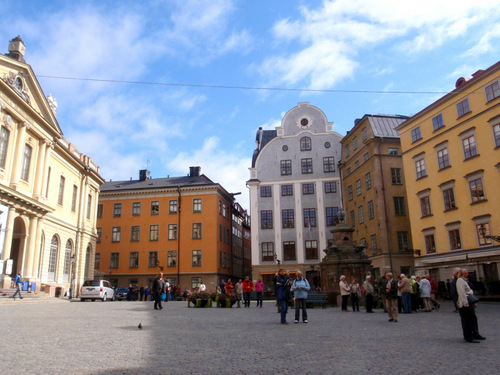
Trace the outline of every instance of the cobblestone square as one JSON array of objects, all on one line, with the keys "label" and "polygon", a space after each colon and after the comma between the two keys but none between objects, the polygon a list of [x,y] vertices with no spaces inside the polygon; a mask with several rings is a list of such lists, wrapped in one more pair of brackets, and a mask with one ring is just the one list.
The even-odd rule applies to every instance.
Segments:
[{"label": "cobblestone square", "polygon": [[[154,310],[151,302],[85,302],[61,300],[25,300],[5,300],[0,302],[0,309],[4,347],[0,370],[2,375],[19,374],[398,374],[445,374],[456,372],[483,374],[500,374],[499,340],[500,304],[481,302],[477,308],[480,332],[488,339],[478,344],[466,344],[462,338],[459,314],[453,312],[453,303],[445,302],[437,313],[400,314],[398,323],[388,323],[387,314],[380,310],[368,315],[364,311],[343,313],[336,307],[308,309],[309,323],[294,324],[294,312],[290,309],[287,318],[289,325],[281,325],[273,302],[265,300],[263,308],[256,308],[253,300],[250,308],[187,308],[187,302],[167,302],[163,310]],[[138,329],[138,323],[142,323],[143,329]]]}]

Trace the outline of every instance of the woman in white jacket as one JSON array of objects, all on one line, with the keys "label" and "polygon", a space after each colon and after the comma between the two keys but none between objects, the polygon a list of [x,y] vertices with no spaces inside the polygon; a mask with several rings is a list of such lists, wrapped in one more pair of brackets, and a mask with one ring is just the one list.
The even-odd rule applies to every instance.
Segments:
[{"label": "woman in white jacket", "polygon": [[473,293],[466,280],[462,276],[462,270],[459,268],[454,268],[454,277],[457,278],[456,285],[458,299],[457,303],[459,310],[464,338],[467,343],[478,343],[485,338],[479,334],[478,329],[477,317],[476,317],[474,305],[470,305],[466,296],[473,294]]}]

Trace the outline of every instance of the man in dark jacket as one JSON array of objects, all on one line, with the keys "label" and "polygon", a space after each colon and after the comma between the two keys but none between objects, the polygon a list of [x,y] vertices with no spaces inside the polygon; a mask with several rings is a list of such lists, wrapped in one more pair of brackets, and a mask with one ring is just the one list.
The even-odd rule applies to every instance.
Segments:
[{"label": "man in dark jacket", "polygon": [[163,274],[159,273],[153,284],[152,290],[154,299],[154,309],[163,309],[162,304],[161,297],[162,295],[165,291],[165,284],[163,280]]},{"label": "man in dark jacket", "polygon": [[288,324],[286,321],[286,316],[288,308],[288,301],[290,298],[290,280],[287,273],[284,269],[280,269],[278,274],[277,281],[279,299],[281,310],[281,324]]},{"label": "man in dark jacket", "polygon": [[393,273],[387,273],[386,275],[387,283],[385,288],[387,301],[387,304],[386,308],[389,315],[389,322],[397,322],[398,314],[398,305],[397,307],[398,297],[397,293],[398,291],[398,285],[397,281],[393,279]]}]

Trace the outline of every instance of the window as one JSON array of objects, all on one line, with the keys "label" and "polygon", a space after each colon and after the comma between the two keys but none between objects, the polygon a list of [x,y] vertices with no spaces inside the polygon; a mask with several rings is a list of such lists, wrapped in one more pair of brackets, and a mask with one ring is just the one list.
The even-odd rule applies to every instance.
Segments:
[{"label": "window", "polygon": [[136,242],[140,241],[140,226],[131,226],[131,242]]},{"label": "window", "polygon": [[480,224],[476,223],[476,233],[478,238],[478,242],[479,246],[490,245],[492,244],[492,240],[488,238],[484,237],[487,235],[490,235],[490,226],[488,222],[482,222],[484,223],[480,223]]},{"label": "window", "polygon": [[193,213],[201,213],[202,211],[202,199],[200,198],[194,198],[193,201]]},{"label": "window", "polygon": [[353,140],[353,150],[356,150],[358,147],[357,137],[354,137]]},{"label": "window", "polygon": [[285,228],[294,228],[294,210],[292,209],[284,209],[286,210],[282,210],[282,227]]},{"label": "window", "polygon": [[158,241],[159,239],[159,225],[150,225],[149,234],[149,240],[152,241]]},{"label": "window", "polygon": [[261,186],[260,189],[260,196],[263,197],[271,197],[272,195],[271,190],[271,186]]},{"label": "window", "polygon": [[426,251],[427,254],[431,254],[436,252],[436,250],[435,239],[434,234],[428,234],[424,236]]},{"label": "window", "polygon": [[482,178],[479,178],[469,181],[469,185],[471,198],[471,202],[474,203],[480,201],[486,200],[483,187]]},{"label": "window", "polygon": [[403,252],[409,250],[409,233],[406,231],[397,231],[398,249],[398,250]]},{"label": "window", "polygon": [[132,216],[140,216],[141,214],[141,202],[133,202],[132,205]]},{"label": "window", "polygon": [[388,150],[388,154],[391,155],[399,155],[399,149],[397,148],[393,148],[389,147]]},{"label": "window", "polygon": [[200,286],[202,281],[202,278],[200,277],[192,277],[191,280],[191,289],[194,289]]},{"label": "window", "polygon": [[306,260],[317,260],[318,258],[318,245],[316,240],[307,240],[305,242],[306,256]]},{"label": "window", "polygon": [[90,220],[91,216],[92,206],[92,196],[93,195],[89,194],[87,200],[87,207],[86,218]]},{"label": "window", "polygon": [[192,266],[195,267],[201,267],[202,265],[202,250],[192,250]]},{"label": "window", "polygon": [[356,182],[356,190],[357,196],[361,195],[362,192],[361,187],[361,182],[362,181],[358,180]]},{"label": "window", "polygon": [[402,172],[401,168],[391,168],[391,180],[393,185],[401,185],[402,183]]},{"label": "window", "polygon": [[76,206],[78,191],[78,187],[75,185],[73,185],[72,203],[71,204],[71,211],[74,212],[76,211]]},{"label": "window", "polygon": [[398,216],[406,216],[405,201],[404,197],[393,197],[395,210],[395,215]]},{"label": "window", "polygon": [[468,99],[466,99],[458,103],[457,104],[457,111],[458,117],[460,117],[470,112],[469,104]]},{"label": "window", "polygon": [[101,265],[100,266],[101,258],[101,254],[99,253],[95,253],[95,260],[94,267],[95,269],[99,269]]},{"label": "window", "polygon": [[337,187],[336,182],[325,182],[324,185],[325,189],[325,193],[336,193],[337,191]]},{"label": "window", "polygon": [[177,224],[169,224],[168,227],[168,240],[177,240]]},{"label": "window", "polygon": [[102,241],[102,227],[97,227],[96,230],[97,234],[97,238],[96,242],[99,243],[103,242]]},{"label": "window", "polygon": [[281,160],[280,163],[280,169],[281,175],[292,175],[292,167],[291,160]]},{"label": "window", "polygon": [[119,268],[119,256],[120,254],[116,252],[112,252],[110,256],[110,268],[114,269]]},{"label": "window", "polygon": [[446,168],[450,166],[450,165],[447,146],[437,151],[438,165],[438,166],[440,170]]},{"label": "window", "polygon": [[470,135],[470,136],[462,138],[462,142],[464,154],[464,159],[468,159],[477,155],[478,155],[475,139],[475,135]]},{"label": "window", "polygon": [[373,201],[369,201],[368,204],[368,210],[369,216],[369,220],[374,219],[374,208]]},{"label": "window", "polygon": [[377,253],[378,251],[377,245],[376,234],[372,234],[371,236],[370,234],[370,241],[371,249],[373,253]]},{"label": "window", "polygon": [[302,191],[303,195],[307,195],[314,194],[314,184],[312,183],[305,183],[307,184],[302,184]]},{"label": "window", "polygon": [[354,165],[354,169],[360,168],[359,167],[359,161],[355,161]]},{"label": "window", "polygon": [[66,177],[61,176],[60,179],[59,191],[58,198],[58,204],[62,206],[63,204],[64,196],[65,178]]},{"label": "window", "polygon": [[494,99],[500,96],[500,89],[499,82],[497,81],[490,85],[485,88],[487,101],[493,100]]},{"label": "window", "polygon": [[372,176],[370,172],[369,171],[366,175],[365,173],[365,178],[366,190],[370,190],[372,187]]},{"label": "window", "polygon": [[122,204],[120,203],[115,203],[113,207],[113,217],[121,217],[122,211]]},{"label": "window", "polygon": [[261,212],[261,229],[271,229],[273,228],[272,211],[270,210],[264,210],[262,211]]},{"label": "window", "polygon": [[425,163],[425,159],[423,158],[422,158],[415,161],[416,175],[417,179],[419,179],[427,176]]},{"label": "window", "polygon": [[58,237],[54,235],[52,238],[50,248],[49,260],[48,269],[48,279],[51,281],[55,281],[56,272],[57,268],[58,253],[59,247],[59,242]]},{"label": "window", "polygon": [[303,151],[309,151],[312,149],[311,138],[307,137],[302,137],[300,140],[300,150]]},{"label": "window", "polygon": [[334,157],[324,157],[323,160],[323,169],[324,173],[336,172],[335,171],[335,162]]},{"label": "window", "polygon": [[292,260],[296,260],[296,255],[295,242],[293,241],[285,241],[284,243],[283,241],[283,246],[284,260],[287,261]]},{"label": "window", "polygon": [[21,179],[25,181],[28,181],[29,177],[31,158],[32,154],[32,149],[29,145],[25,145],[25,147],[23,157],[23,162],[21,174]]},{"label": "window", "polygon": [[430,202],[430,198],[429,196],[425,196],[420,198],[421,213],[423,218],[424,217],[430,216],[432,215]]},{"label": "window", "polygon": [[148,267],[151,268],[158,267],[159,263],[158,256],[158,252],[156,251],[149,251],[148,258]]},{"label": "window", "polygon": [[349,185],[348,188],[348,199],[351,200],[353,199],[353,190],[352,185]]},{"label": "window", "polygon": [[[151,201],[150,210],[150,214],[153,215],[159,215],[159,211],[160,203],[159,201]],[[170,212],[168,213],[173,213],[171,212]]]},{"label": "window", "polygon": [[359,206],[358,209],[358,220],[359,224],[363,224],[364,222],[364,208],[363,206]]},{"label": "window", "polygon": [[129,268],[138,268],[139,264],[139,252],[130,252],[129,261]]},{"label": "window", "polygon": [[367,133],[366,128],[363,128],[361,132],[362,137],[362,141],[366,141],[367,137]]},{"label": "window", "polygon": [[365,153],[363,157],[365,163],[366,162],[369,160],[369,154],[367,153]]},{"label": "window", "polygon": [[418,127],[411,130],[412,143],[413,142],[415,142],[421,139],[422,138],[421,134],[420,127]]},{"label": "window", "polygon": [[313,173],[312,158],[307,158],[305,159],[301,159],[301,166],[302,174],[309,174]]},{"label": "window", "polygon": [[350,217],[351,227],[355,227],[355,214],[354,210],[351,210],[350,213]]},{"label": "window", "polygon": [[99,204],[97,208],[97,218],[102,218],[103,216],[103,205],[101,204]]},{"label": "window", "polygon": [[223,204],[222,209],[222,215],[225,219],[226,215],[226,204]]},{"label": "window", "polygon": [[281,185],[281,195],[284,196],[292,196],[293,194],[293,185]]},{"label": "window", "polygon": [[192,226],[192,238],[195,239],[201,239],[202,237],[202,223],[193,223]]},{"label": "window", "polygon": [[348,177],[351,173],[351,168],[350,167],[346,169],[346,173]]},{"label": "window", "polygon": [[167,267],[176,267],[177,265],[177,251],[175,250],[168,250],[167,255]]},{"label": "window", "polygon": [[460,233],[459,229],[453,229],[448,231],[450,244],[450,249],[452,250],[459,249],[461,248],[461,244]]},{"label": "window", "polygon": [[456,208],[456,204],[454,195],[454,191],[453,187],[449,187],[451,188],[444,189],[443,192],[444,207],[445,211],[451,210]]},{"label": "window", "polygon": [[304,216],[304,227],[310,228],[312,227],[316,227],[316,209],[312,208],[310,209],[305,209],[303,210]]},{"label": "window", "polygon": [[[169,214],[177,214],[178,210],[178,201],[176,200],[170,200],[169,203]],[[154,203],[153,201],[152,204]],[[159,206],[159,201],[158,204]],[[159,212],[159,209],[158,210]],[[153,215],[153,212],[152,213]]]},{"label": "window", "polygon": [[275,256],[274,249],[274,243],[272,242],[263,242],[261,245],[262,261],[274,261],[274,254]]},{"label": "window", "polygon": [[500,147],[500,124],[497,124],[493,126],[494,139],[495,143],[495,147]]},{"label": "window", "polygon": [[5,168],[8,145],[10,133],[6,128],[2,126],[0,129],[0,168]]},{"label": "window", "polygon": [[432,120],[433,126],[433,130],[435,131],[443,127],[444,127],[443,117],[440,113],[439,115],[433,118]]},{"label": "window", "polygon": [[336,214],[337,216],[338,211],[338,207],[326,207],[325,211],[326,215],[326,225],[329,226],[334,226],[336,225],[338,220]]},{"label": "window", "polygon": [[350,154],[349,145],[346,145],[344,148],[346,158],[347,156],[348,158]]},{"label": "window", "polygon": [[120,242],[121,240],[121,227],[113,227],[112,230],[112,242]]}]

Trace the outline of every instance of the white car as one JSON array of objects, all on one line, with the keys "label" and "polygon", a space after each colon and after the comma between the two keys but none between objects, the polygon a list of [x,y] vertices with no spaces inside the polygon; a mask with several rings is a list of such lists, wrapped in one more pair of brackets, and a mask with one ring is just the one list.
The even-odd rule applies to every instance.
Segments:
[{"label": "white car", "polygon": [[80,299],[82,302],[86,300],[90,300],[94,301],[98,298],[104,302],[108,299],[113,300],[115,299],[115,294],[110,282],[105,280],[86,280],[81,288],[80,295]]}]

